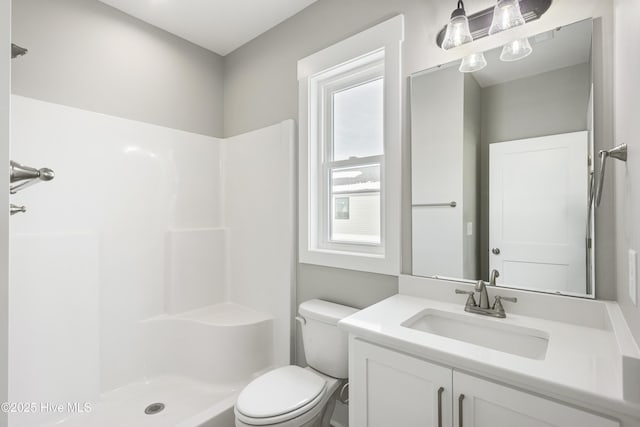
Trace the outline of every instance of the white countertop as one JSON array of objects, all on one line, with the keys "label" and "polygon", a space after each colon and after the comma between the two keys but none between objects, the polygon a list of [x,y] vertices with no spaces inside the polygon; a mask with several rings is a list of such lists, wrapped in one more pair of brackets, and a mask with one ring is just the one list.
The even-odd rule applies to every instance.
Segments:
[{"label": "white countertop", "polygon": [[[372,342],[498,382],[504,383],[587,408],[607,413],[619,413],[640,418],[640,405],[623,400],[622,358],[618,339],[612,327],[587,327],[560,321],[509,313],[510,306],[505,303],[508,319],[496,319],[464,311],[464,301],[457,303],[407,295],[396,295],[365,309],[341,321],[340,327],[352,334]],[[440,310],[471,318],[480,317],[485,321],[509,324],[544,331],[550,336],[545,360],[536,360],[511,354],[402,326],[405,321],[426,309]],[[616,303],[597,302],[604,305]]]}]

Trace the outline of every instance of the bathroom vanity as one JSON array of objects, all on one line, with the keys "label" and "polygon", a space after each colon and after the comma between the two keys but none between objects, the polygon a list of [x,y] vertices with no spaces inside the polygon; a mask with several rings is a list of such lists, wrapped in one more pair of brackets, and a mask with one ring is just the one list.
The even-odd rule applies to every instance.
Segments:
[{"label": "bathroom vanity", "polygon": [[351,427],[400,426],[443,426],[447,427],[532,426],[631,427],[640,425],[640,412],[638,370],[640,355],[616,303],[584,300],[508,289],[489,288],[490,296],[518,297],[518,304],[505,305],[507,319],[499,319],[464,312],[464,297],[454,294],[455,287],[470,289],[468,285],[452,286],[451,282],[402,275],[400,281],[401,293],[357,313],[341,322],[341,327],[350,332],[350,423]]}]

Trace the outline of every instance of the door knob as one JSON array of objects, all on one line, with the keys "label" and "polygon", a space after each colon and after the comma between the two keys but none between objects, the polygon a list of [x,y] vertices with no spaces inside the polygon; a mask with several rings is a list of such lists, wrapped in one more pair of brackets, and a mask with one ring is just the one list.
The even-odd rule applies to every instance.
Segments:
[{"label": "door knob", "polygon": [[494,255],[499,255],[501,252],[499,248],[494,248],[491,250]]}]

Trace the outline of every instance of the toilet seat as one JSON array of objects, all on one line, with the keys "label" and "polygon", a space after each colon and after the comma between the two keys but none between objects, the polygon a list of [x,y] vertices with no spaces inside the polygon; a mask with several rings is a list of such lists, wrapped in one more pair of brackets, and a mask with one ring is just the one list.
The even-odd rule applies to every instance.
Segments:
[{"label": "toilet seat", "polygon": [[325,378],[311,370],[295,366],[286,366],[269,372],[256,379],[241,392],[238,398],[235,409],[237,418],[245,424],[258,426],[282,423],[298,417],[311,411],[322,401],[325,396],[327,388],[327,382]]}]

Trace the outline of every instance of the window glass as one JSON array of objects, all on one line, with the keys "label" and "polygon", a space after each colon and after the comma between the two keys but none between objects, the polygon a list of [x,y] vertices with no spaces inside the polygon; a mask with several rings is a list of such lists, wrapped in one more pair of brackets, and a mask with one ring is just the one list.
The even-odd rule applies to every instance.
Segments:
[{"label": "window glass", "polygon": [[383,96],[383,77],[375,80],[337,92],[333,93],[333,160],[338,161],[353,158],[360,158],[379,155],[383,155],[383,119],[384,115]]},{"label": "window glass", "polygon": [[336,242],[379,244],[381,243],[380,225],[381,221],[381,205],[380,200],[381,178],[381,171],[380,164],[372,164],[368,165],[331,169],[331,192],[332,212],[330,228],[330,240]]}]

